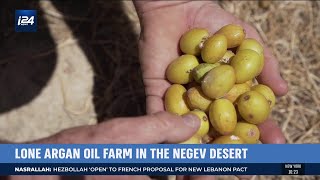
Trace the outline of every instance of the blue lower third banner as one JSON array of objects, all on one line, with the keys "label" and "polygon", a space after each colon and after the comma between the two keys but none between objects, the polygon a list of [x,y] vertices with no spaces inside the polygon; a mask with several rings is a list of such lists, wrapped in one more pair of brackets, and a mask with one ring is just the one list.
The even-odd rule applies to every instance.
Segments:
[{"label": "blue lower third banner", "polygon": [[270,145],[226,145],[206,144],[202,145],[176,144],[128,144],[124,145],[106,144],[93,145],[93,144],[52,145],[36,144],[4,144],[0,146],[0,175],[320,175],[320,144]]}]

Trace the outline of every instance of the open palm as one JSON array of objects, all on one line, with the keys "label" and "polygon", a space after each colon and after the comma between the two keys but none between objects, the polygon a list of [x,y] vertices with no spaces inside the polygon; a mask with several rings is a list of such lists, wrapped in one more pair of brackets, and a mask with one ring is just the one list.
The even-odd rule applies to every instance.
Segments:
[{"label": "open palm", "polygon": [[[261,41],[260,37],[254,28],[238,19],[229,13],[225,11],[216,4],[211,1],[203,1],[173,2],[171,1],[162,6],[152,7],[139,13],[141,21],[142,29],[139,43],[141,64],[147,99],[147,113],[151,114],[157,112],[164,110],[164,105],[163,98],[166,91],[170,84],[165,77],[165,72],[168,65],[180,55],[178,43],[181,35],[190,29],[197,27],[200,28],[207,28],[212,34],[226,24],[238,24],[244,27],[248,38],[251,37]],[[265,48],[265,66],[259,78],[259,82],[267,85],[272,88],[276,95],[280,96],[286,94],[287,90],[287,83],[281,78],[277,61],[268,48]],[[259,126],[261,133],[261,141],[264,143],[285,143],[283,135],[273,120],[268,119],[267,121]]]}]

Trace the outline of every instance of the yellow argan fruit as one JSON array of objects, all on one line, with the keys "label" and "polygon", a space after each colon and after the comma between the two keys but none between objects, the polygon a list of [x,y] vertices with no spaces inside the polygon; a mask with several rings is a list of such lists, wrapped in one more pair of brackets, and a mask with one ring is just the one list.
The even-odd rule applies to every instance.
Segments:
[{"label": "yellow argan fruit", "polygon": [[235,83],[235,73],[233,68],[229,65],[221,65],[219,66],[214,68],[210,71],[207,74],[202,81],[201,86],[204,94],[210,98],[214,98],[213,99],[222,97],[228,92],[229,92]]},{"label": "yellow argan fruit", "polygon": [[198,59],[195,56],[191,55],[183,55],[171,62],[166,71],[166,76],[168,80],[172,83],[177,84],[186,84],[192,81],[192,74],[191,76],[192,69],[199,65]]},{"label": "yellow argan fruit", "polygon": [[257,144],[259,140],[260,134],[260,132],[257,126],[256,125],[244,122],[238,122],[235,129],[232,133],[233,134],[240,137],[244,142],[244,143],[251,144]]},{"label": "yellow argan fruit", "polygon": [[177,84],[174,84],[170,86],[166,92],[165,97],[165,107],[166,111],[179,115],[182,115],[190,111],[187,105],[186,93],[186,89],[181,85]]},{"label": "yellow argan fruit", "polygon": [[229,100],[233,103],[235,102],[238,97],[244,93],[249,91],[250,89],[250,88],[247,83],[244,83],[240,84],[235,84],[232,88],[224,97],[225,98]]},{"label": "yellow argan fruit", "polygon": [[245,49],[249,49],[254,51],[261,55],[265,54],[264,53],[264,50],[262,45],[256,40],[251,38],[246,38],[246,40],[245,38],[237,49],[237,53],[238,52],[241,50]]},{"label": "yellow argan fruit", "polygon": [[233,105],[229,100],[225,99],[218,99],[213,102],[210,106],[209,111],[209,118],[212,125],[214,129],[220,133],[222,135],[227,135],[234,131],[237,121],[237,116],[235,108]]},{"label": "yellow argan fruit", "polygon": [[186,114],[192,114],[197,116],[201,121],[200,127],[199,128],[197,132],[196,133],[197,136],[202,137],[206,135],[209,131],[210,123],[209,125],[209,120],[207,116],[203,111],[197,110],[193,110]]},{"label": "yellow argan fruit", "polygon": [[205,41],[203,47],[201,51],[201,55],[204,62],[211,63],[215,63],[217,62],[223,57],[227,50],[227,39],[224,35],[220,34],[218,34],[210,37]]},{"label": "yellow argan fruit", "polygon": [[213,64],[207,63],[202,63],[200,64],[192,70],[192,74],[195,81],[199,83],[201,83],[202,80],[207,73],[214,68],[222,64],[218,62]]},{"label": "yellow argan fruit", "polygon": [[244,144],[244,142],[239,136],[233,135],[224,135],[226,136],[221,136],[214,140],[211,144]]},{"label": "yellow argan fruit", "polygon": [[258,92],[264,96],[267,100],[270,106],[270,108],[273,108],[275,104],[276,99],[275,95],[271,89],[267,86],[262,84],[259,84],[254,86],[253,85],[252,90]]},{"label": "yellow argan fruit", "polygon": [[252,50],[256,52],[260,55],[261,55],[261,60],[262,64],[259,69],[258,74],[260,74],[263,68],[264,64],[264,50],[262,45],[256,40],[251,38],[248,38],[244,40],[237,49],[237,52],[244,49],[248,49]]},{"label": "yellow argan fruit", "polygon": [[227,46],[229,48],[233,48],[238,46],[242,43],[245,38],[246,34],[245,31],[242,26],[233,24],[229,24],[229,25],[224,26],[219,30],[215,33],[218,34],[222,34],[226,36],[227,40]]},{"label": "yellow argan fruit", "polygon": [[196,28],[190,30],[183,35],[180,40],[180,50],[186,54],[195,55],[200,55],[201,50],[200,48],[200,44],[204,42],[205,40],[209,35],[209,33],[207,29],[200,28]]},{"label": "yellow argan fruit", "polygon": [[179,143],[180,144],[201,144],[201,138],[195,135],[196,136],[193,136],[187,140],[183,142]]},{"label": "yellow argan fruit", "polygon": [[237,102],[238,111],[243,118],[244,119],[248,122],[254,124],[259,124],[265,121],[270,113],[270,109],[269,104],[266,98],[261,94],[255,91],[248,91],[240,96]]},{"label": "yellow argan fruit", "polygon": [[230,50],[227,50],[227,51],[224,55],[220,61],[220,62],[229,63],[232,57],[236,55]]},{"label": "yellow argan fruit", "polygon": [[212,101],[211,99],[204,95],[200,86],[190,88],[187,92],[187,102],[189,106],[192,110],[197,109],[199,109],[203,111],[207,112]]},{"label": "yellow argan fruit", "polygon": [[252,50],[246,49],[239,51],[232,59],[230,65],[234,68],[236,76],[236,83],[243,83],[254,78],[255,77],[259,74],[259,71],[261,67],[262,62],[261,57],[258,53]]}]

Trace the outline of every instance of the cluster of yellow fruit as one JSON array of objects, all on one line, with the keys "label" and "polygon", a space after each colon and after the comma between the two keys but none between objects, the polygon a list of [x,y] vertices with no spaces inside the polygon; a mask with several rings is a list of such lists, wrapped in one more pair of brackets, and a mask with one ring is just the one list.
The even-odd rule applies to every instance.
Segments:
[{"label": "cluster of yellow fruit", "polygon": [[185,33],[180,40],[180,49],[184,54],[174,60],[167,68],[166,73],[166,77],[172,84],[165,93],[165,105],[166,111],[180,115],[184,115],[190,113],[198,116],[201,121],[200,127],[196,134],[188,140],[181,143],[196,144],[208,143],[221,144],[249,144],[258,143],[260,134],[257,125],[265,121],[275,103],[275,96],[272,90],[266,85],[259,84],[255,81],[255,77],[259,75],[263,69],[264,63],[263,47],[256,39],[246,38],[245,30],[239,25],[230,24],[223,27],[214,34],[210,36],[208,30],[201,28],[195,28]]}]

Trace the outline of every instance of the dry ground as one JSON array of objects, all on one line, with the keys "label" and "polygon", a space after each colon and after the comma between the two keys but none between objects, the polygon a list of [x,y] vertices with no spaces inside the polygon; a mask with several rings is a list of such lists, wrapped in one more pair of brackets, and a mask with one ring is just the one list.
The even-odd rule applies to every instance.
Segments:
[{"label": "dry ground", "polygon": [[[86,124],[93,124],[107,118],[119,116],[134,116],[144,114],[145,104],[143,86],[139,67],[136,41],[140,30],[139,22],[131,1],[76,1],[63,2],[59,1],[31,1],[25,4],[34,9],[39,7],[39,32],[35,34],[15,34],[11,20],[14,9],[22,5],[17,1],[1,0],[0,5],[5,10],[1,12],[1,27],[6,27],[0,30],[0,139],[18,142],[26,141],[48,136],[66,128]],[[320,52],[320,1],[276,1],[260,3],[253,1],[220,1],[221,5],[228,11],[253,25],[259,32],[264,40],[273,50],[280,62],[282,75],[288,81],[290,90],[286,96],[279,98],[273,112],[274,119],[279,123],[289,143],[320,143]],[[273,177],[259,176],[254,179],[291,179],[294,177]],[[295,177],[295,179],[319,179],[314,176],[304,177]]]}]

